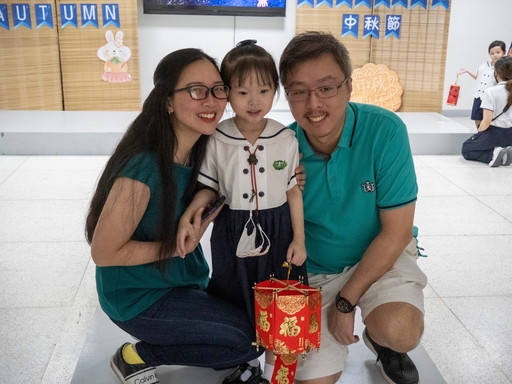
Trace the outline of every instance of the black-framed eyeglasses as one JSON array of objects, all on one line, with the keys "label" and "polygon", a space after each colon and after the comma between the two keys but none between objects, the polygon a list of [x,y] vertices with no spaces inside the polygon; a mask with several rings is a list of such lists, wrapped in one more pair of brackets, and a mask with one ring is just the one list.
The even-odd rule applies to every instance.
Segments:
[{"label": "black-framed eyeglasses", "polygon": [[310,93],[314,91],[318,97],[324,99],[333,97],[337,95],[338,89],[342,87],[351,77],[347,77],[339,86],[333,85],[328,85],[316,88],[312,90],[303,89],[291,90],[285,90],[285,92],[289,101],[295,101],[299,102],[308,100]]},{"label": "black-framed eyeglasses", "polygon": [[225,85],[217,85],[210,88],[204,85],[194,85],[174,90],[170,93],[173,94],[179,92],[188,91],[190,97],[194,100],[203,100],[207,98],[211,92],[213,96],[218,99],[227,99],[229,95],[229,86]]}]

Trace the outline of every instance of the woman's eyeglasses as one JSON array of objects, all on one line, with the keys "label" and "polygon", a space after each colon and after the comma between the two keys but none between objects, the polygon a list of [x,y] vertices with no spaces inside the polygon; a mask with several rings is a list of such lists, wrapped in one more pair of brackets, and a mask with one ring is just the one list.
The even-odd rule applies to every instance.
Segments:
[{"label": "woman's eyeglasses", "polygon": [[172,91],[171,94],[184,91],[188,91],[190,97],[194,100],[203,100],[207,98],[211,92],[213,96],[218,99],[227,99],[229,95],[229,86],[225,85],[218,85],[211,88],[204,85],[193,85],[195,86],[190,86],[178,89]]}]

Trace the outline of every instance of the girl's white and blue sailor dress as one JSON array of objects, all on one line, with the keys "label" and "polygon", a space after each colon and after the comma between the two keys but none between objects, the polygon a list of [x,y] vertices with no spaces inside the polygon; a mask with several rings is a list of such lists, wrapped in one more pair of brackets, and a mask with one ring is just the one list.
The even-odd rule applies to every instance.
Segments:
[{"label": "girl's white and blue sailor dress", "polygon": [[[292,130],[272,119],[267,119],[267,125],[255,144],[251,145],[243,136],[235,125],[232,118],[221,122],[209,141],[206,158],[199,173],[198,181],[217,190],[226,197],[226,203],[214,222],[211,238],[212,273],[208,291],[222,297],[247,310],[248,317],[254,322],[254,284],[269,279],[272,274],[278,279],[287,280],[288,269],[282,266],[286,259],[287,250],[293,238],[290,210],[285,193],[296,185],[295,170],[299,162],[298,143]],[[252,248],[256,250],[261,244],[265,250],[268,245],[268,253],[259,256],[237,257],[237,247],[247,225],[246,234],[251,235],[256,229],[256,236]],[[307,285],[306,262],[300,267],[293,265],[289,280],[298,280],[300,276]],[[249,221],[251,213],[254,224],[260,225],[264,235]]]}]

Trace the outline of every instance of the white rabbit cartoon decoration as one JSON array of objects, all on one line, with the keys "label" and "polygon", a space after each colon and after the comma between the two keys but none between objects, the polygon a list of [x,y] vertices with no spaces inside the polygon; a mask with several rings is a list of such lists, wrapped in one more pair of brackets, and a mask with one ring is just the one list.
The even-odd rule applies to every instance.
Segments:
[{"label": "white rabbit cartoon decoration", "polygon": [[118,31],[114,37],[113,31],[107,30],[105,35],[107,42],[108,43],[98,49],[97,54],[99,59],[105,62],[104,66],[104,70],[101,76],[103,80],[109,83],[124,83],[132,80],[131,76],[128,72],[128,65],[127,63],[131,56],[131,49],[123,45],[123,39],[124,35],[122,31]]}]

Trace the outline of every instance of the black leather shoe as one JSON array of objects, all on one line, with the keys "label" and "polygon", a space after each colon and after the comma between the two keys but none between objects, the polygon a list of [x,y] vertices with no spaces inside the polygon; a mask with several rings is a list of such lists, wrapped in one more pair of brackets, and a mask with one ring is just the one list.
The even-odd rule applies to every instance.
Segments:
[{"label": "black leather shoe", "polygon": [[363,339],[366,345],[377,357],[376,363],[380,365],[381,373],[388,383],[393,384],[419,384],[419,374],[415,365],[407,354],[394,351],[389,348],[380,346],[371,339],[367,332],[366,327],[363,333]]},{"label": "black leather shoe", "polygon": [[[261,369],[259,363],[257,367],[253,367],[246,363],[240,365],[237,369],[223,380],[222,384],[270,384],[267,380],[261,377],[262,373],[263,373]],[[241,381],[241,377],[248,369],[251,373],[251,376],[245,381]]]}]

